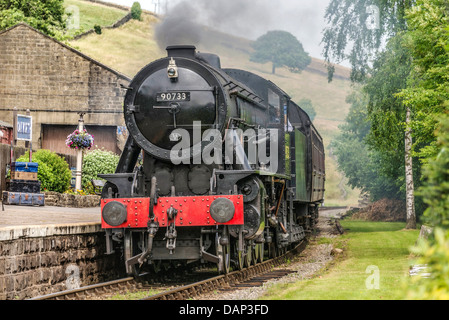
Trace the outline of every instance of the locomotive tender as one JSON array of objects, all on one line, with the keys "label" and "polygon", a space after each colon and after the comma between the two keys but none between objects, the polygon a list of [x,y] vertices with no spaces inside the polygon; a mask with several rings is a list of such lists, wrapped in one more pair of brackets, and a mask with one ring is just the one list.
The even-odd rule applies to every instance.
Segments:
[{"label": "locomotive tender", "polygon": [[273,83],[255,74],[242,70],[221,68],[219,57],[213,54],[198,53],[194,46],[171,46],[167,48],[168,57],[150,63],[137,74],[127,89],[124,105],[124,115],[129,135],[115,174],[101,175],[107,181],[103,189],[101,203],[102,227],[106,232],[107,254],[122,250],[127,274],[137,275],[150,270],[194,263],[216,263],[219,273],[227,273],[232,266],[239,269],[261,262],[266,254],[271,258],[279,255],[308,236],[317,222],[319,205],[323,202],[325,177],[323,141],[307,114],[283,91]]}]

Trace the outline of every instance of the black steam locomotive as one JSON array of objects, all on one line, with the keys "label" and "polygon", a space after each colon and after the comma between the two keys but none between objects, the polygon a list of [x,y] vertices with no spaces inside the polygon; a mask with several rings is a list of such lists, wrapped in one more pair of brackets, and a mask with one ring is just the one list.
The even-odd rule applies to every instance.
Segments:
[{"label": "black steam locomotive", "polygon": [[261,262],[265,256],[275,257],[311,234],[318,217],[318,207],[323,201],[325,177],[323,140],[305,112],[294,103],[287,94],[273,83],[255,74],[242,70],[221,68],[219,56],[211,54],[199,53],[194,46],[172,46],[167,48],[168,57],[150,63],[137,74],[127,89],[124,105],[124,117],[130,134],[121,157],[115,174],[101,176],[108,181],[103,189],[101,205],[102,223],[107,239],[107,254],[122,249],[127,274],[138,274],[171,266],[205,263],[216,264],[220,273],[228,273],[231,267],[239,269]]}]

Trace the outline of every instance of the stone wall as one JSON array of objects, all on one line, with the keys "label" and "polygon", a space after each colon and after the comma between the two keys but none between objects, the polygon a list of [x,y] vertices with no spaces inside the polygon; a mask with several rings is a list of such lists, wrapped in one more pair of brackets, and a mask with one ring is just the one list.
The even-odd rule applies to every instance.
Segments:
[{"label": "stone wall", "polygon": [[97,195],[83,195],[67,194],[63,194],[55,192],[45,192],[45,205],[63,207],[85,208],[90,207],[95,207],[99,206],[101,197]]},{"label": "stone wall", "polygon": [[[125,11],[129,11],[131,8],[127,6],[116,4],[99,0],[86,0],[93,3],[95,3],[100,4],[106,6],[117,8]],[[155,13],[153,12],[148,10],[142,9],[142,12],[146,14],[153,15],[151,16],[160,17]]]},{"label": "stone wall", "polygon": [[[123,25],[132,19],[132,17],[131,13],[129,13],[117,21],[112,25],[110,26],[106,26],[100,28],[104,29],[114,29],[119,27]],[[95,29],[91,29],[87,31],[74,37],[74,40],[78,40],[88,35],[95,33]]]},{"label": "stone wall", "polygon": [[8,229],[0,229],[0,300],[26,299],[42,295],[116,279],[124,276],[124,271],[118,255],[105,256],[105,237],[98,224],[81,226],[57,226],[53,228],[46,227],[42,228],[36,227]]},{"label": "stone wall", "polygon": [[23,114],[28,108],[33,118],[33,148],[41,148],[41,124],[50,124],[77,125],[79,117],[79,112],[85,112],[85,125],[97,125],[120,126],[124,125],[122,110],[123,106],[123,98],[126,92],[120,85],[128,85],[130,79],[123,75],[68,46],[59,42],[27,25],[22,23],[0,33],[0,119],[13,124],[13,109],[17,107],[18,113]]}]

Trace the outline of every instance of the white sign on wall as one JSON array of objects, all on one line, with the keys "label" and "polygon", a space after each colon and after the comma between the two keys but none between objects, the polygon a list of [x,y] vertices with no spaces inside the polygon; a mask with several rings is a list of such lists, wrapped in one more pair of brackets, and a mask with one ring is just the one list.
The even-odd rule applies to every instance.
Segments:
[{"label": "white sign on wall", "polygon": [[15,131],[16,133],[16,139],[19,140],[28,141],[32,141],[32,116],[21,115],[17,115],[17,126]]}]

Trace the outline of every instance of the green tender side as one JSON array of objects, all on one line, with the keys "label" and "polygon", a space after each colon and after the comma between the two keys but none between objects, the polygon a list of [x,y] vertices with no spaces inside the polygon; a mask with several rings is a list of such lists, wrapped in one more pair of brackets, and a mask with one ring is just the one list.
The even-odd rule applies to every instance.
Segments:
[{"label": "green tender side", "polygon": [[296,200],[303,201],[308,201],[306,185],[306,158],[307,146],[306,139],[305,135],[296,129],[295,130],[295,155],[296,177]]}]

